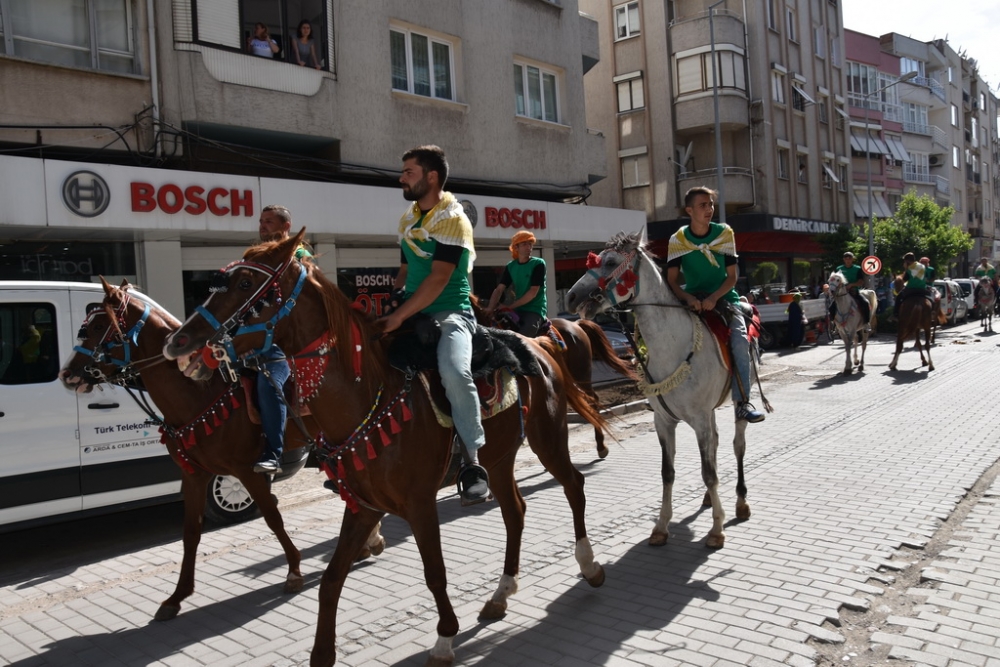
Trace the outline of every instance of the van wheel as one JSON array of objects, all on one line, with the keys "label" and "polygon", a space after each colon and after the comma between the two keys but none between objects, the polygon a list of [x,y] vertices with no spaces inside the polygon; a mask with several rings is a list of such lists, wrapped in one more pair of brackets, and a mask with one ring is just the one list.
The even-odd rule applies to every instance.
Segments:
[{"label": "van wheel", "polygon": [[216,475],[212,479],[208,487],[205,517],[212,523],[224,525],[239,523],[255,518],[260,515],[258,506],[253,500],[242,483],[236,477]]},{"label": "van wheel", "polygon": [[772,331],[766,326],[762,326],[759,331],[759,342],[761,349],[768,350],[774,349],[777,345],[776,339]]}]

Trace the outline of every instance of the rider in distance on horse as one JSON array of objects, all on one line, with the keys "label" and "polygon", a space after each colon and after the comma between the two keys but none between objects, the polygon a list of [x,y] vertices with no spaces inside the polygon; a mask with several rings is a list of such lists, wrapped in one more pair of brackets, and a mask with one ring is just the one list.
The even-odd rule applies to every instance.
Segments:
[{"label": "rider in distance on horse", "polygon": [[[865,327],[869,327],[869,323],[871,318],[870,305],[866,299],[859,294],[864,285],[865,278],[860,266],[854,264],[855,256],[852,252],[848,251],[843,254],[843,264],[837,267],[836,271],[844,275],[850,293],[860,310]],[[832,319],[836,315],[836,302],[832,300],[829,310]]]},{"label": "rider in distance on horse", "polygon": [[916,261],[914,253],[910,252],[903,256],[903,277],[906,285],[897,296],[895,300],[894,311],[894,318],[898,318],[900,305],[906,298],[918,294],[927,298],[934,304],[933,294],[926,281],[926,266],[920,262]]},{"label": "rider in distance on horse", "polygon": [[464,505],[485,501],[489,495],[487,471],[478,463],[477,452],[485,443],[478,392],[474,383],[471,369],[474,334],[477,326],[469,298],[471,290],[469,277],[475,257],[472,226],[461,205],[452,194],[443,190],[448,174],[448,165],[444,152],[437,146],[429,145],[411,149],[402,156],[403,165],[400,179],[405,199],[414,203],[405,212],[400,221],[401,265],[394,284],[395,289],[404,289],[405,299],[401,305],[382,320],[386,333],[396,330],[408,318],[419,313],[427,314],[439,323],[441,334],[437,347],[438,368],[447,398],[451,404],[455,429],[463,446],[464,464],[458,474],[459,493]]},{"label": "rider in distance on horse", "polygon": [[486,312],[487,317],[492,316],[505,291],[513,284],[515,299],[509,306],[518,316],[518,333],[528,337],[535,337],[547,317],[546,278],[546,264],[543,258],[531,256],[531,252],[536,239],[532,232],[522,230],[514,234],[511,241],[510,248],[513,260],[507,264],[499,283],[491,296]]},{"label": "rider in distance on horse", "polygon": [[[685,194],[685,211],[692,221],[671,237],[668,245],[667,282],[677,297],[695,312],[712,311],[721,301],[729,312],[730,341],[735,371],[732,386],[732,396],[737,418],[753,423],[765,420],[764,413],[755,409],[749,401],[751,359],[746,325],[739,307],[739,296],[735,289],[737,278],[737,260],[735,236],[729,225],[711,222],[715,209],[716,192],[706,187],[694,187]],[[683,289],[680,280],[682,270],[685,283]]]},{"label": "rider in distance on horse", "polygon": [[[284,385],[290,375],[290,368],[283,351],[276,344],[261,354],[261,363],[263,367],[257,376],[256,383],[261,422],[267,443],[254,469],[255,472],[275,474],[281,472],[281,459],[284,447],[284,433],[287,417],[287,406],[282,394]],[[292,220],[289,210],[282,205],[268,205],[263,208],[259,221],[259,234],[261,241],[280,241],[288,238]],[[301,244],[295,253],[296,259],[301,260],[313,255]]]}]

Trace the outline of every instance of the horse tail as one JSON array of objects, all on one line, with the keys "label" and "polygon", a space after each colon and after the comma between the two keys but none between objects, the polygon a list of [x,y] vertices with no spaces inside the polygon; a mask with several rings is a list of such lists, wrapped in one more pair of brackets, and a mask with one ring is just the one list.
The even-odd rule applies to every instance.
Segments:
[{"label": "horse tail", "polygon": [[599,409],[588,395],[583,392],[574,381],[562,351],[555,342],[547,337],[543,337],[534,339],[545,350],[559,369],[562,378],[562,382],[569,406],[596,429],[607,432],[608,421],[600,412]]},{"label": "horse tail", "polygon": [[639,380],[632,367],[616,355],[603,330],[598,324],[590,320],[582,319],[576,322],[586,334],[591,343],[592,351],[592,358],[601,361],[610,367],[616,372],[631,380]]}]

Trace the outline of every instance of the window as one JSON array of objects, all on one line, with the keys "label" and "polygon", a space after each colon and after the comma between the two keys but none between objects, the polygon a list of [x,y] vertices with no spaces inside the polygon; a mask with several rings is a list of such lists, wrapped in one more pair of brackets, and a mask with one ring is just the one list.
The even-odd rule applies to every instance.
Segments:
[{"label": "window", "polygon": [[951,104],[951,122],[952,126],[957,127],[959,126],[958,119],[958,110],[956,104]]},{"label": "window", "polygon": [[[297,64],[298,60],[295,42],[298,35],[298,26],[302,20],[309,20],[313,44],[320,69],[332,69],[329,62],[329,28],[327,20],[327,0],[269,0],[265,2],[258,0],[238,0],[242,39],[238,47],[249,52],[249,42],[255,35],[255,26],[259,22],[267,26],[270,38],[274,40],[280,51],[269,58]],[[221,29],[212,25],[199,24],[197,38],[198,42],[208,42],[229,46],[225,23]],[[220,3],[189,3],[199,7],[199,15],[206,14],[227,16],[229,10],[209,9],[205,6]],[[311,54],[303,57],[304,62],[311,58]],[[315,64],[307,62],[311,67]]]},{"label": "window", "polygon": [[390,29],[392,89],[427,97],[449,100],[454,100],[452,66],[452,44],[407,30]]},{"label": "window", "polygon": [[649,172],[648,155],[643,154],[621,158],[622,172],[622,189],[649,185]]},{"label": "window", "polygon": [[772,90],[772,101],[778,104],[785,104],[785,75],[777,70],[772,70],[771,74]]},{"label": "window", "polygon": [[[713,76],[710,51],[690,56],[677,56],[677,95],[712,90]],[[717,62],[716,74],[720,88],[733,88],[746,91],[745,61],[741,52],[723,48],[716,48]]]},{"label": "window", "polygon": [[618,108],[618,112],[625,112],[645,107],[644,106],[643,80],[641,76],[624,81],[617,82]]},{"label": "window", "polygon": [[953,167],[957,169],[961,167],[961,155],[959,147],[953,145]]},{"label": "window", "polygon": [[516,110],[516,115],[552,122],[559,122],[558,107],[558,91],[557,86],[558,76],[554,71],[550,71],[524,63],[514,63],[513,70],[515,90]]},{"label": "window", "polygon": [[978,147],[979,143],[979,135],[977,127],[977,120],[974,116],[971,119],[971,141],[973,148]]},{"label": "window", "polygon": [[814,51],[815,56],[819,58],[825,58],[826,54],[826,43],[827,37],[825,27],[821,25],[814,27],[813,35]]},{"label": "window", "polygon": [[849,61],[847,65],[847,86],[849,102],[852,106],[874,110],[881,110],[881,102],[869,95],[879,89],[879,74],[875,67],[857,62]]},{"label": "window", "polygon": [[52,382],[56,379],[59,369],[59,346],[56,337],[56,312],[52,303],[7,303],[0,305],[0,385],[20,385]]},{"label": "window", "polygon": [[767,14],[768,28],[774,30],[778,30],[777,10],[776,6],[777,0],[767,0]]},{"label": "window", "polygon": [[910,162],[905,162],[903,166],[903,172],[904,180],[909,182],[930,183],[929,162],[929,158],[928,154],[915,152],[911,150],[909,153],[911,160]]},{"label": "window", "polygon": [[777,153],[778,163],[778,178],[780,179],[789,180],[789,150],[784,148],[779,148]]},{"label": "window", "polygon": [[805,158],[800,156],[798,164],[797,178],[798,182],[804,184],[808,182],[808,173]]},{"label": "window", "polygon": [[615,18],[616,40],[632,37],[640,34],[639,2],[631,2],[626,4],[615,7]]},{"label": "window", "polygon": [[59,65],[123,73],[137,73],[130,1],[126,0],[100,0],[67,2],[55,0],[33,0],[35,1],[0,2],[0,52],[31,60]]},{"label": "window", "polygon": [[822,177],[822,184],[825,189],[832,189],[833,182],[839,182],[839,178],[834,171],[830,160],[823,160],[822,165],[823,170]]},{"label": "window", "polygon": [[980,110],[985,111],[986,109],[986,100],[984,92],[980,92],[979,97],[979,106]]},{"label": "window", "polygon": [[804,111],[808,104],[816,104],[815,100],[808,95],[797,81],[793,81],[792,86],[792,104],[794,109],[798,111]]},{"label": "window", "polygon": [[791,8],[787,8],[786,13],[786,22],[787,36],[789,41],[796,42],[798,41],[796,27],[796,16],[795,11]]},{"label": "window", "polygon": [[839,181],[838,182],[838,187],[839,191],[843,192],[847,191],[847,164],[838,164],[838,169],[837,169]]},{"label": "window", "polygon": [[831,35],[830,42],[831,64],[838,67],[841,66],[842,61],[841,58],[841,52],[839,38],[835,35]]},{"label": "window", "polygon": [[819,119],[821,123],[829,123],[829,97],[822,95],[819,98],[817,106],[819,110]]},{"label": "window", "polygon": [[925,73],[925,66],[923,61],[918,60],[906,57],[901,57],[900,62],[900,75],[901,75],[911,72],[917,72],[919,76],[923,77]]}]

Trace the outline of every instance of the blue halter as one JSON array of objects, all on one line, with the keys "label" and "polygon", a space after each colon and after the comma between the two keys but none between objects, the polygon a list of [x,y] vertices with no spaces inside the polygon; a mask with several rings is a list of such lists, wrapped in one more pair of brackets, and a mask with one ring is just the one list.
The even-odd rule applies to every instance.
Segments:
[{"label": "blue halter", "polygon": [[[108,340],[115,328],[110,326],[108,331],[94,349],[90,350],[79,345],[73,347],[74,351],[92,358],[95,363],[110,363],[123,370],[132,364],[131,353],[132,347],[138,345],[138,337],[147,320],[151,310],[150,305],[144,301],[144,311],[141,317],[128,332],[120,335],[117,340]],[[121,305],[115,312],[116,317],[120,323],[131,298],[126,294]],[[103,310],[95,310],[87,319],[81,328],[81,334],[94,316],[105,314]],[[123,348],[123,359],[118,359],[111,356],[112,351],[119,347]],[[82,336],[78,335],[78,340],[82,340]]]}]

